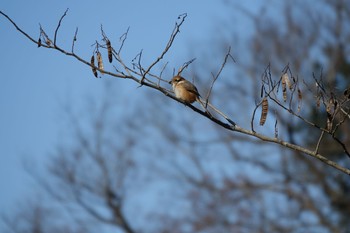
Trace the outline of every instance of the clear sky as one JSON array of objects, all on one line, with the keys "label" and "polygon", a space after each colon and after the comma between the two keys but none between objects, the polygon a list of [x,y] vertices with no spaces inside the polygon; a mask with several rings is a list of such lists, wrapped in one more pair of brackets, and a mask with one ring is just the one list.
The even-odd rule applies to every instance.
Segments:
[{"label": "clear sky", "polygon": [[[45,158],[54,148],[63,132],[62,112],[62,105],[68,101],[78,110],[86,95],[100,96],[105,79],[95,79],[89,68],[75,60],[51,50],[38,48],[23,36],[4,18],[0,16],[0,48],[1,54],[0,71],[0,189],[0,210],[5,213],[11,211],[17,201],[31,193],[34,182],[23,169],[23,161],[28,162],[32,166],[41,166],[45,162]],[[117,41],[119,37],[130,25],[130,32],[125,51],[126,58],[131,59],[143,48],[145,62],[151,62],[164,48],[178,15],[184,13],[189,14],[173,49],[177,57],[167,58],[175,67],[192,58],[190,46],[204,40],[201,38],[210,38],[207,34],[215,32],[215,24],[227,15],[227,10],[222,1],[166,1],[154,0],[144,1],[140,0],[118,1],[45,1],[41,0],[31,1],[5,0],[0,2],[0,10],[7,14],[25,31],[37,39],[39,35],[39,22],[48,34],[52,35],[59,19],[65,10],[69,8],[68,16],[64,20],[58,38],[58,42],[62,47],[69,48],[76,27],[79,27],[78,41],[76,47],[77,53],[87,59],[91,56],[92,50],[91,44],[100,37],[100,25],[103,24],[105,31],[109,37]],[[127,90],[136,88],[135,83],[127,82],[120,82]],[[235,22],[243,28],[242,22]],[[248,5],[253,6],[252,1],[248,1]]]}]

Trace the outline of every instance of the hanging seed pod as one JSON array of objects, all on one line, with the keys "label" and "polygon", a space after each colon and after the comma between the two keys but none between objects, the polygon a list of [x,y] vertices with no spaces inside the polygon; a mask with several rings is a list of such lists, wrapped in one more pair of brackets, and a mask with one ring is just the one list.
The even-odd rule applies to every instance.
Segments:
[{"label": "hanging seed pod", "polygon": [[264,125],[266,121],[268,110],[268,101],[266,97],[265,97],[262,102],[262,110],[260,120],[260,125]]},{"label": "hanging seed pod", "polygon": [[332,115],[327,112],[327,130],[330,131],[331,131],[332,127]]},{"label": "hanging seed pod", "polygon": [[91,60],[91,65],[93,73],[96,78],[98,77],[97,71],[95,65],[95,60],[94,55],[92,55]]},{"label": "hanging seed pod", "polygon": [[41,38],[39,37],[38,41],[37,45],[38,43],[38,47],[41,47],[42,42],[41,44]]},{"label": "hanging seed pod", "polygon": [[282,81],[282,85],[283,99],[285,103],[287,99],[286,86],[286,81],[285,74],[281,77]]},{"label": "hanging seed pod", "polygon": [[320,106],[320,102],[321,98],[319,97],[317,97],[316,103],[316,107],[319,108]]},{"label": "hanging seed pod", "polygon": [[284,73],[282,76],[282,79],[284,79],[287,87],[291,90],[292,90],[293,86],[292,88],[292,84],[289,77],[288,73]]},{"label": "hanging seed pod", "polygon": [[107,43],[108,57],[109,61],[111,64],[113,59],[112,52],[111,42],[107,39],[106,45]]},{"label": "hanging seed pod", "polygon": [[297,91],[298,95],[298,107],[297,112],[299,113],[301,109],[302,98],[302,94],[300,89],[298,87]]},{"label": "hanging seed pod", "polygon": [[330,98],[326,107],[327,119],[327,130],[330,131],[331,131],[332,127],[333,114],[334,108],[334,102],[333,98]]},{"label": "hanging seed pod", "polygon": [[102,55],[101,54],[98,50],[97,55],[98,67],[101,71],[101,74],[103,74],[104,68],[102,59]]},{"label": "hanging seed pod", "polygon": [[276,118],[274,129],[275,127],[275,138],[278,138],[278,126],[277,128],[278,122]]}]

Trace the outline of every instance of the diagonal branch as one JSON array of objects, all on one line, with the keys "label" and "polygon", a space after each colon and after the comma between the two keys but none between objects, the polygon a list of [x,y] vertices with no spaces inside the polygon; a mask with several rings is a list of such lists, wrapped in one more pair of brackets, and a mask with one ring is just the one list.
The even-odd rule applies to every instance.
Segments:
[{"label": "diagonal branch", "polygon": [[[118,78],[129,79],[162,93],[168,97],[187,106],[199,114],[209,119],[209,120],[222,127],[233,132],[241,133],[263,141],[277,144],[290,149],[295,150],[315,158],[332,167],[350,176],[350,170],[324,157],[316,151],[313,151],[295,144],[291,143],[272,137],[257,133],[251,130],[244,129],[237,125],[230,118],[208,103],[208,105],[214,109],[230,123],[226,123],[208,113],[201,110],[190,104],[188,104],[176,98],[173,94],[173,92],[161,86],[157,83],[153,83],[146,79],[146,76],[150,71],[165,55],[169,50],[173,43],[187,15],[188,14],[184,14],[179,16],[180,22],[175,24],[175,27],[165,48],[159,57],[145,70],[143,74],[135,72],[124,63],[120,56],[120,49],[117,54],[117,60],[127,73],[119,72],[115,73],[95,67],[95,69],[107,75]],[[267,76],[266,81],[263,80],[263,85],[266,84],[272,89],[268,90],[262,90],[281,107],[297,117],[313,126],[318,128],[322,131],[326,131],[313,123],[308,121],[285,106],[277,100],[276,94],[274,91],[279,84],[272,80],[269,68],[266,72]],[[90,67],[91,67],[91,63],[77,55],[74,51],[69,52],[56,45],[57,32],[60,26],[60,24],[65,15],[65,13],[61,18],[61,19],[55,32],[54,46],[42,45],[42,47],[56,50],[68,56],[74,57],[74,58]],[[34,39],[15,24],[13,20],[1,11],[0,14],[12,23],[17,30],[35,44],[39,45],[39,42]],[[122,40],[122,46],[124,43],[127,35],[126,33]],[[228,52],[225,60],[230,56]]]}]

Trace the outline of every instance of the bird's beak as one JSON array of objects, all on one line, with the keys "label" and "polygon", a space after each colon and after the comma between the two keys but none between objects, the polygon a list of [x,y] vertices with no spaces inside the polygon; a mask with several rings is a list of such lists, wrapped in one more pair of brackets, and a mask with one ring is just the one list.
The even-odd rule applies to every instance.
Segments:
[{"label": "bird's beak", "polygon": [[172,84],[172,80],[171,80],[167,83]]}]

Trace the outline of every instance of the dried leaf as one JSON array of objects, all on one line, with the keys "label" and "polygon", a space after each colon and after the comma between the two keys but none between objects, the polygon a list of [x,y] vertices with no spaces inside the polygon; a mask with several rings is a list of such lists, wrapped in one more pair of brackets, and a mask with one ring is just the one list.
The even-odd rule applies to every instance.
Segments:
[{"label": "dried leaf", "polygon": [[262,108],[260,120],[260,125],[264,125],[266,121],[268,110],[268,99],[265,97],[262,102]]},{"label": "dried leaf", "polygon": [[98,77],[97,71],[95,65],[95,60],[94,55],[92,55],[91,60],[91,65],[93,73],[96,78]]},{"label": "dried leaf", "polygon": [[109,62],[112,63],[113,58],[112,54],[112,50],[111,43],[108,39],[106,43],[107,44],[108,56]]},{"label": "dried leaf", "polygon": [[98,67],[101,71],[101,74],[103,74],[104,68],[102,59],[102,55],[101,54],[98,50],[97,55]]}]

